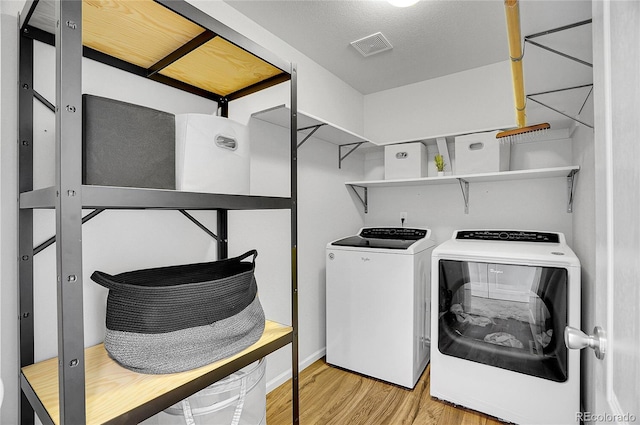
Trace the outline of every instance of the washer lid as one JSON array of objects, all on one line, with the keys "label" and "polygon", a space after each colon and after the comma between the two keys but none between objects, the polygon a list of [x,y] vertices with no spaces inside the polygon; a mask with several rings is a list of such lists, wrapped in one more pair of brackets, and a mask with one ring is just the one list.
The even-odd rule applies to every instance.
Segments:
[{"label": "washer lid", "polygon": [[406,250],[419,241],[429,236],[429,230],[417,228],[391,227],[377,227],[373,228],[363,228],[358,235],[348,237],[335,241],[330,245],[337,246],[341,246],[367,248],[377,248]]}]

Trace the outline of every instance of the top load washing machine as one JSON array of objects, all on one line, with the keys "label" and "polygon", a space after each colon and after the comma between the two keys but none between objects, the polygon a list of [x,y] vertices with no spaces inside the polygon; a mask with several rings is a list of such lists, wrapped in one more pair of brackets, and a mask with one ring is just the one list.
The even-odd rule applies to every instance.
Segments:
[{"label": "top load washing machine", "polygon": [[431,396],[491,415],[508,422],[523,424],[561,424],[578,423],[580,408],[580,354],[578,350],[568,350],[564,343],[563,333],[566,326],[580,328],[580,262],[561,233],[512,230],[460,230],[434,250],[432,257],[432,341],[430,379]]},{"label": "top load washing machine", "polygon": [[429,361],[430,301],[430,259],[435,243],[431,238],[431,230],[422,228],[370,227],[361,229],[359,234],[331,242],[327,245],[326,272],[326,359],[327,363],[412,389]]}]

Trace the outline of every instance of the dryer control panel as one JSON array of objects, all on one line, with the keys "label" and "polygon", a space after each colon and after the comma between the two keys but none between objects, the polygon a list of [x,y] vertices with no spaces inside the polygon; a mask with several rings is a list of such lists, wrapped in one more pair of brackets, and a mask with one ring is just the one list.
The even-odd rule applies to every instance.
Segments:
[{"label": "dryer control panel", "polygon": [[461,240],[479,240],[502,241],[540,242],[553,243],[559,243],[560,239],[558,233],[526,231],[502,230],[462,230],[457,232],[456,239]]}]

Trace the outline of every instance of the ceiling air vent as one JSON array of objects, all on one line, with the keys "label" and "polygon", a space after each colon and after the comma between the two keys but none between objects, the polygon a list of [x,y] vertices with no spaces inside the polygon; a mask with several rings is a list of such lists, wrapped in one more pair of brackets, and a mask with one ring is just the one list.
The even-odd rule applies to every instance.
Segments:
[{"label": "ceiling air vent", "polygon": [[383,34],[379,32],[357,40],[350,43],[353,47],[365,57],[367,57],[384,51],[392,49],[393,47]]}]

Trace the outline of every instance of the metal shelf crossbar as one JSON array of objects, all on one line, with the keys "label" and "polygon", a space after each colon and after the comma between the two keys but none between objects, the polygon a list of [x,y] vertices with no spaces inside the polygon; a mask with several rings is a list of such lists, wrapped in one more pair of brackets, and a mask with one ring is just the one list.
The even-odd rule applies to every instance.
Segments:
[{"label": "metal shelf crossbar", "polygon": [[[532,39],[559,32],[568,30],[585,25],[591,24],[593,20],[590,19],[537,33],[535,33],[524,37],[524,42],[558,55],[586,66],[593,68],[593,64],[568,54],[552,48],[536,41],[533,41]],[[555,93],[567,90],[571,90],[594,85],[590,84],[591,85],[586,85],[555,90],[532,94],[526,96],[527,100],[530,100],[538,104],[590,128],[594,128],[595,127],[577,118],[563,112],[533,97],[544,94]],[[579,116],[593,90],[590,90],[585,98],[580,111]]]}]

